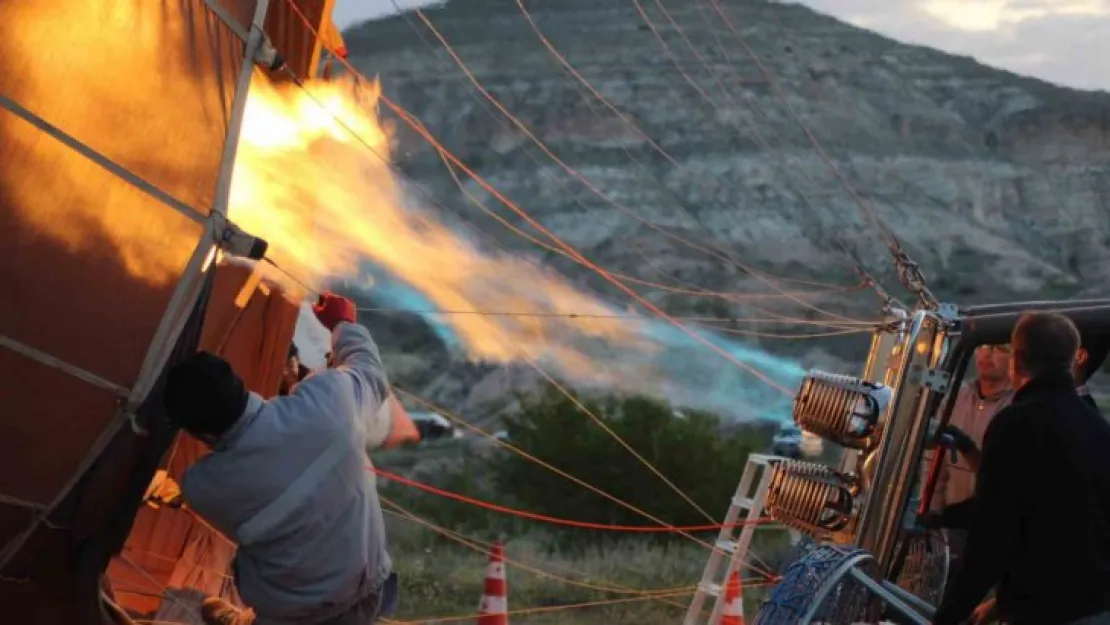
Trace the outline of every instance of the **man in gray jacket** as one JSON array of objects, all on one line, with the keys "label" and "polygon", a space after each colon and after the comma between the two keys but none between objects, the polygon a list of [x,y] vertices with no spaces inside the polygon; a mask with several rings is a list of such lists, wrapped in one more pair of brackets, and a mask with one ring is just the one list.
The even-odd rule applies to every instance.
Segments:
[{"label": "man in gray jacket", "polygon": [[366,328],[357,324],[354,303],[341,297],[325,293],[314,308],[318,318],[332,333],[335,366],[308,376],[287,395],[267,401],[247,390],[225,360],[201,352],[170,371],[165,392],[166,409],[175,424],[213,448],[184,474],[180,485],[185,502],[194,512],[239,545],[233,566],[238,594],[254,611],[241,611],[219,599],[207,599],[201,614],[209,625],[370,625],[381,614],[391,612],[396,595],[396,580],[386,548],[383,519],[373,474],[367,468],[365,433],[379,415],[389,387],[377,348]]}]

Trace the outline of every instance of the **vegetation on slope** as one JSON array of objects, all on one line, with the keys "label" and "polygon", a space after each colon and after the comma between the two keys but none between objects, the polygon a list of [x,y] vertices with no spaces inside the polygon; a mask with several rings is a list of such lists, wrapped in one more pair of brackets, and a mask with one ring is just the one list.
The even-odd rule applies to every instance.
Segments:
[{"label": "vegetation on slope", "polygon": [[[513,623],[672,623],[682,615],[709,555],[708,548],[676,534],[603,531],[560,526],[484,509],[390,481],[380,486],[387,510],[392,554],[403,585],[401,606],[394,619],[407,622],[430,622],[435,617],[472,617],[481,594],[489,541],[502,539],[507,545],[510,610],[542,609],[538,612],[510,615]],[[580,403],[713,517],[721,519],[750,452],[764,450],[774,426],[755,425],[724,430],[715,415],[680,411],[650,399],[569,397],[550,392],[523,401],[521,410],[506,420],[506,433],[514,446],[656,517],[678,526],[706,525],[709,521],[575,405]],[[564,519],[614,525],[649,527],[657,524],[505,448],[475,446],[463,440],[376,457],[381,468],[408,475],[422,454],[451,454],[463,457],[433,476],[415,477],[444,489],[490,503]],[[754,548],[763,561],[761,569],[775,569],[787,551],[787,535],[779,529],[759,530]],[[647,600],[631,591],[674,590],[668,597]],[[744,595],[754,611],[762,594],[755,588]],[[717,533],[699,532],[696,538],[711,543]],[[593,602],[612,602],[590,607],[564,607]]]}]

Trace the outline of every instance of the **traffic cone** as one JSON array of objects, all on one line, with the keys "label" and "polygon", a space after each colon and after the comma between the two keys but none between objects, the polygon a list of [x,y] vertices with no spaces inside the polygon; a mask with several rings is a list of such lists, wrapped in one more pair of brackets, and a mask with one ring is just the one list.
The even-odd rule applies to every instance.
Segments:
[{"label": "traffic cone", "polygon": [[733,571],[729,578],[725,590],[724,601],[725,603],[719,625],[744,625],[742,586],[738,571]]},{"label": "traffic cone", "polygon": [[503,544],[499,541],[495,541],[491,546],[483,593],[478,610],[477,625],[508,625],[507,602],[507,586],[504,561],[503,560]]}]

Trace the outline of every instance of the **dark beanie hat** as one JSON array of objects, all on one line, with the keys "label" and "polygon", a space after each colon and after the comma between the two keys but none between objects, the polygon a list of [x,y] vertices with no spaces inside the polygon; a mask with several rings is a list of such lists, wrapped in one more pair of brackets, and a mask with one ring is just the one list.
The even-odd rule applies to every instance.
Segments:
[{"label": "dark beanie hat", "polygon": [[207,352],[201,352],[191,356],[174,366],[169,372],[164,393],[164,402],[170,420],[177,426],[194,435],[220,436],[233,426],[245,410],[249,395],[242,381],[225,360]]}]

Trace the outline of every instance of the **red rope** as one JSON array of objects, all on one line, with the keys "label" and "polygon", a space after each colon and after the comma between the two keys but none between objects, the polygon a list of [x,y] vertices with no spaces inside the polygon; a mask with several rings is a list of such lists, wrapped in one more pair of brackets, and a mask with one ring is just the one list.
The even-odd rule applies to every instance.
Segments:
[{"label": "red rope", "polygon": [[[433,494],[493,511],[538,521],[559,525],[587,529],[626,532],[662,533],[699,532],[719,530],[726,525],[709,525],[676,527],[672,526],[639,526],[603,524],[553,517],[490,503],[445,490],[377,468],[368,466],[368,470],[384,478]],[[737,522],[726,527],[739,527],[749,524],[746,522]],[[759,519],[752,524],[769,523],[771,519]]]}]

